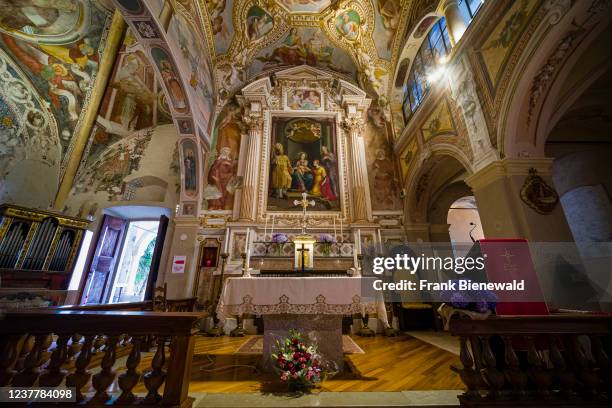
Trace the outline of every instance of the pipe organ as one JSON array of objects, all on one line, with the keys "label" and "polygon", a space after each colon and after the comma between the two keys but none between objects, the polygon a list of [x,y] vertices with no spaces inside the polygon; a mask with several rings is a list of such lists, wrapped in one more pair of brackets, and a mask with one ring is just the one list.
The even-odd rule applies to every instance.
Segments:
[{"label": "pipe organ", "polygon": [[88,221],[51,212],[24,208],[11,205],[1,205],[0,210],[0,265],[1,287],[18,287],[58,289],[65,289],[68,284],[76,256],[81,244],[82,238],[88,225]]}]

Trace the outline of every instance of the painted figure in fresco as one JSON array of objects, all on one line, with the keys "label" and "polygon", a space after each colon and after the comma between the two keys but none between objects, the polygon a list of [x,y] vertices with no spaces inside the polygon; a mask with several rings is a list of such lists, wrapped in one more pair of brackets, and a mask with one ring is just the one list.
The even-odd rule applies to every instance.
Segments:
[{"label": "painted figure in fresco", "polygon": [[290,163],[288,156],[284,154],[283,144],[279,143],[275,143],[274,154],[272,165],[273,166],[272,173],[272,186],[277,198],[287,198],[287,190],[291,188],[292,180],[292,174],[293,170]]},{"label": "painted figure in fresco", "polygon": [[274,50],[273,54],[278,61],[288,64],[293,64],[297,65],[301,62],[301,58],[300,53],[302,45],[302,41],[300,36],[298,34],[296,28],[291,28],[289,33],[283,42],[282,46]]},{"label": "painted figure in fresco", "polygon": [[358,37],[359,31],[359,27],[358,22],[354,21],[351,17],[350,13],[347,11],[342,14],[341,19],[341,24],[339,24],[339,29],[340,27],[341,32],[346,38],[350,40],[354,40]]},{"label": "painted figure in fresco", "polygon": [[64,47],[54,46],[46,46],[45,50],[54,54],[47,54],[31,46],[27,46],[10,36],[2,34],[2,38],[8,49],[10,49],[18,60],[30,69],[33,73],[38,75],[48,83],[48,94],[51,104],[55,110],[61,111],[64,103],[70,120],[76,123],[80,109],[80,101],[84,95],[84,91],[90,83],[90,75],[82,69],[89,66],[87,55],[82,60],[78,57],[83,55],[75,49],[74,52]]},{"label": "painted figure in fresco", "polygon": [[233,203],[233,194],[227,188],[234,177],[235,165],[230,155],[231,151],[229,147],[224,147],[220,149],[219,155],[209,170],[208,181],[209,185],[216,187],[218,194],[217,198],[211,199],[208,200],[208,210],[231,210]]},{"label": "painted figure in fresco", "polygon": [[387,49],[391,49],[391,46],[393,41],[394,35],[397,30],[399,24],[399,20],[401,15],[401,7],[400,0],[377,0],[377,6],[380,14],[382,18],[383,24],[388,38],[387,43]]},{"label": "painted figure in fresco", "polygon": [[180,81],[175,73],[171,63],[166,59],[159,60],[159,66],[162,78],[167,88],[173,103],[173,107],[178,111],[186,111],[187,109],[186,98],[182,87]]},{"label": "painted figure in fresco", "polygon": [[194,152],[190,147],[185,150],[184,164],[185,178],[185,191],[193,193],[197,190],[196,163]]},{"label": "painted figure in fresco", "polygon": [[79,12],[79,3],[74,0],[5,0],[0,8],[0,25],[13,30],[18,30],[27,34],[48,35],[56,35],[61,34],[74,27],[66,27],[65,24],[55,24],[62,19],[77,23]]},{"label": "painted figure in fresco", "polygon": [[268,33],[273,27],[273,20],[271,16],[258,7],[254,6],[249,12],[249,16],[247,18],[247,32],[248,38],[254,41],[262,37]]},{"label": "painted figure in fresco", "polygon": [[210,13],[210,19],[213,32],[213,35],[220,34],[223,39],[227,39],[230,33],[222,15],[225,10],[227,1],[225,0],[206,0],[207,8]]},{"label": "painted figure in fresco", "polygon": [[294,170],[292,174],[292,188],[303,192],[311,190],[313,183],[313,175],[308,163],[307,156],[306,152],[300,152],[298,156],[294,166]]},{"label": "painted figure in fresco", "polygon": [[331,192],[334,196],[338,196],[337,179],[337,160],[334,154],[329,150],[327,146],[321,146],[321,161],[324,168],[325,168],[328,179],[329,179]]},{"label": "painted figure in fresco", "polygon": [[318,110],[321,106],[321,100],[320,96],[318,92],[314,90],[297,90],[292,93],[291,98],[288,102],[289,107],[294,110]]},{"label": "painted figure in fresco", "polygon": [[319,160],[313,160],[313,169],[312,171],[314,175],[313,187],[311,188],[310,193],[315,196],[321,196],[330,201],[334,201],[338,198],[332,192],[329,178],[327,176],[325,168],[321,165]]},{"label": "painted figure in fresco", "polygon": [[376,195],[387,205],[393,206],[395,203],[395,195],[396,191],[395,186],[395,176],[394,178],[395,170],[392,160],[388,157],[383,149],[378,149],[376,152],[376,160],[373,162],[372,167],[374,174],[374,185],[377,187],[379,194]]}]

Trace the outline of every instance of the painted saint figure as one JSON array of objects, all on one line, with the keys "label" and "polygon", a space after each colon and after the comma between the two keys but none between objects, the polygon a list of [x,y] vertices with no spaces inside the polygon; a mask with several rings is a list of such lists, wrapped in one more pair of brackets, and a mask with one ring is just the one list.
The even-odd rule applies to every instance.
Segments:
[{"label": "painted saint figure", "polygon": [[190,195],[194,194],[197,189],[196,172],[196,160],[194,155],[194,151],[190,148],[186,148],[185,151],[184,163],[185,179],[185,187],[186,193]]},{"label": "painted saint figure", "polygon": [[291,188],[292,180],[292,174],[293,170],[290,163],[288,156],[284,154],[283,144],[279,143],[276,143],[272,165],[273,166],[272,173],[272,186],[278,198],[287,198],[287,190]]},{"label": "painted saint figure", "polygon": [[297,159],[295,163],[294,170],[292,174],[292,188],[298,190],[302,192],[308,191],[312,188],[313,180],[313,175],[308,163],[307,156],[306,152],[300,152]]},{"label": "painted saint figure", "polygon": [[213,210],[224,210],[231,209],[233,204],[233,195],[228,189],[229,184],[234,177],[234,162],[230,155],[231,151],[229,147],[224,147],[220,149],[219,155],[214,162],[209,171],[208,178],[208,184],[217,188],[217,194],[216,198],[208,200],[208,209]]},{"label": "painted saint figure", "polygon": [[180,82],[175,73],[170,62],[163,58],[159,63],[159,66],[164,83],[165,83],[171,98],[173,102],[173,106],[177,111],[182,112],[187,110],[186,97]]},{"label": "painted saint figure", "polygon": [[314,169],[312,171],[314,176],[313,186],[309,193],[315,196],[321,196],[330,201],[334,201],[338,198],[332,193],[329,177],[327,177],[326,171],[324,167],[322,167],[319,160],[314,160],[313,165]]},{"label": "painted saint figure", "polygon": [[395,168],[392,160],[388,158],[384,150],[379,148],[376,152],[376,159],[372,165],[374,181],[374,184],[377,188],[380,194],[378,194],[383,204],[393,207],[395,203],[396,188],[395,181]]},{"label": "painted saint figure", "polygon": [[358,36],[359,32],[359,26],[357,22],[351,19],[349,12],[344,12],[341,17],[342,21],[340,25],[341,31],[347,39],[351,40],[355,40]]},{"label": "painted saint figure", "polygon": [[330,181],[330,188],[333,195],[337,197],[339,193],[338,194],[337,181],[337,160],[335,156],[329,149],[327,146],[321,146],[321,160],[322,164],[326,171],[327,176]]}]

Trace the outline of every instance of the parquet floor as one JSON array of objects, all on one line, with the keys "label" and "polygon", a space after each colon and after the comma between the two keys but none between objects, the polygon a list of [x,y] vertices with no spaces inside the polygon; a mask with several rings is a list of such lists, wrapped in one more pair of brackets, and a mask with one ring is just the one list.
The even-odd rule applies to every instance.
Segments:
[{"label": "parquet floor", "polygon": [[[450,365],[460,363],[457,356],[407,335],[394,338],[379,336],[371,338],[353,337],[356,343],[364,350],[366,354],[354,354],[345,356],[347,362],[351,367],[351,372],[343,372],[322,382],[320,391],[392,391],[415,390],[456,390],[464,388],[458,375],[449,370]],[[241,355],[233,354],[247,338],[210,338],[198,336],[196,341],[191,380],[188,392],[229,393],[280,392],[287,390],[276,379],[274,375],[257,373],[253,368],[258,362],[261,356]],[[142,359],[140,370],[146,371],[150,365],[151,355]]]}]

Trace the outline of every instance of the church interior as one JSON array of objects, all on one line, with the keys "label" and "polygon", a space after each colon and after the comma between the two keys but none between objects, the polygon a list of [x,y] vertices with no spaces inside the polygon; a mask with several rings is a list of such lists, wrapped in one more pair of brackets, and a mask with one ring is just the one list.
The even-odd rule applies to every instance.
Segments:
[{"label": "church interior", "polygon": [[[0,405],[15,406],[318,407],[610,407],[612,401],[612,0],[1,0],[0,5]],[[419,282],[451,282],[444,288],[419,287]],[[52,390],[35,398],[15,390]],[[400,266],[409,257],[424,262],[417,267]],[[464,291],[459,282],[475,283]]]}]

